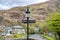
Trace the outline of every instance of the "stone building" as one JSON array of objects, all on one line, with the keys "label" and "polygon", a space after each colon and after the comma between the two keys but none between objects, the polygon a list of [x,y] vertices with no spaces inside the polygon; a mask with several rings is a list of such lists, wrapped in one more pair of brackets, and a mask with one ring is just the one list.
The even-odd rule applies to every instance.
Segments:
[{"label": "stone building", "polygon": [[23,34],[25,34],[25,29],[21,26],[12,26],[12,33]]},{"label": "stone building", "polygon": [[13,34],[25,34],[25,29],[21,26],[10,26],[12,27],[6,27],[5,30],[5,32],[1,34],[3,35],[6,36],[11,36]]}]

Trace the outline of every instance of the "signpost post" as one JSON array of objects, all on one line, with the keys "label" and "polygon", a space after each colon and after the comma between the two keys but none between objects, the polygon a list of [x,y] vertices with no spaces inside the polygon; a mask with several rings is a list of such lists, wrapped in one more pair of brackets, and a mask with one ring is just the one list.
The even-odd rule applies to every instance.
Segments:
[{"label": "signpost post", "polygon": [[35,20],[29,20],[30,13],[29,8],[30,7],[27,7],[26,14],[26,16],[27,20],[22,20],[22,23],[27,23],[27,40],[29,40],[29,23],[35,23]]}]

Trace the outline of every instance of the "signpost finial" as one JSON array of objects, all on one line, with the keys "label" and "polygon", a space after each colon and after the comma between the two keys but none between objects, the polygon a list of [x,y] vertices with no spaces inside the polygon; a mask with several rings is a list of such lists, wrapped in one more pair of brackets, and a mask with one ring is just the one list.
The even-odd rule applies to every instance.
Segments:
[{"label": "signpost finial", "polygon": [[29,7],[27,7],[26,13],[30,13]]}]

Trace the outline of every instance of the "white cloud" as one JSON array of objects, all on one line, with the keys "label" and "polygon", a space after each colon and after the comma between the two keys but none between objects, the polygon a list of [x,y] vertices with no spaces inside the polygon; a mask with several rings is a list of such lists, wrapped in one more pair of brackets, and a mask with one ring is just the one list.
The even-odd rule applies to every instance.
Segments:
[{"label": "white cloud", "polygon": [[30,0],[14,0],[17,1],[21,1],[26,2]]},{"label": "white cloud", "polygon": [[9,9],[9,7],[4,5],[0,5],[0,10],[7,9]]},{"label": "white cloud", "polygon": [[29,0],[27,5],[39,3],[45,2],[50,0]]},{"label": "white cloud", "polygon": [[0,3],[0,8],[3,9],[7,9],[18,6],[27,6],[27,5],[39,3],[44,2],[49,0],[1,0]]}]

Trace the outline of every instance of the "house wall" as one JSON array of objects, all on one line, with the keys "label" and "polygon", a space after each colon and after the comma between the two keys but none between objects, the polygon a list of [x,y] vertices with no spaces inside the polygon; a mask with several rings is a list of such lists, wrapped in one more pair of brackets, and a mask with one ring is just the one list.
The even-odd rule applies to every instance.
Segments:
[{"label": "house wall", "polygon": [[25,34],[25,30],[23,29],[14,29],[13,28],[12,33],[22,34]]}]

